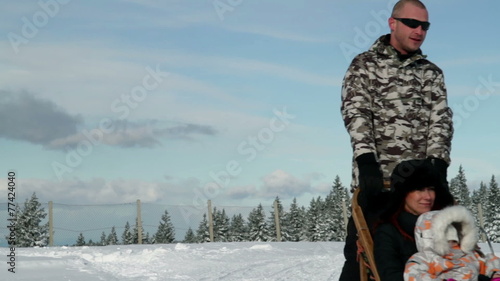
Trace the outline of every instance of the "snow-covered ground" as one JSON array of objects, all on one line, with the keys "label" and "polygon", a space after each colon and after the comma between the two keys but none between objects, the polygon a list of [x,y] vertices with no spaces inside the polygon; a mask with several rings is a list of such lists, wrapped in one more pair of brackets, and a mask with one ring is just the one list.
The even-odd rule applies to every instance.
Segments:
[{"label": "snow-covered ground", "polygon": [[[337,280],[344,260],[342,253],[343,243],[337,242],[293,242],[273,243],[242,242],[237,243],[172,244],[154,245],[120,245],[101,247],[60,247],[15,249],[15,273],[9,272],[10,265],[8,264],[10,251],[6,248],[0,248],[1,265],[0,280],[47,280],[56,281],[60,280],[83,281],[106,280]],[[494,244],[495,253],[500,252],[500,244]],[[480,244],[484,251],[490,251],[487,245]]]}]

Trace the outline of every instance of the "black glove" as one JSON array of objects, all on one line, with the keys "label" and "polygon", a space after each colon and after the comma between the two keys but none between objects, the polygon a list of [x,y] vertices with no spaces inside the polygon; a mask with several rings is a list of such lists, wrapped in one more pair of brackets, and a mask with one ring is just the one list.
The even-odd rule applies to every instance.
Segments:
[{"label": "black glove", "polygon": [[441,183],[446,190],[449,191],[449,187],[447,179],[447,173],[448,163],[445,161],[441,159],[437,158],[429,158],[433,166],[440,178]]},{"label": "black glove", "polygon": [[374,153],[366,153],[359,156],[355,159],[357,163],[359,172],[358,179],[360,191],[361,198],[359,203],[362,207],[366,207],[370,201],[375,199],[382,191],[384,187],[383,182],[383,175],[380,168],[380,164],[376,160]]},{"label": "black glove", "polygon": [[482,274],[479,274],[478,277],[478,281],[489,281],[494,279],[492,278],[491,278]]}]

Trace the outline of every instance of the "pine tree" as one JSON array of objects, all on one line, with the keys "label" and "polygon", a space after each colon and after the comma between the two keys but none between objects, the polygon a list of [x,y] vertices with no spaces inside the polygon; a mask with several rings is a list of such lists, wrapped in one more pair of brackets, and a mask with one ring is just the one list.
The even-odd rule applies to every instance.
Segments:
[{"label": "pine tree", "polygon": [[130,230],[130,225],[128,221],[127,221],[125,225],[123,234],[122,235],[122,244],[125,245],[133,244],[134,242],[134,233],[133,235],[131,228]]},{"label": "pine tree", "polygon": [[248,218],[249,238],[250,241],[257,241],[261,242],[268,241],[269,239],[267,224],[266,225],[265,214],[263,208],[260,203],[257,208],[253,209],[249,214]]},{"label": "pine tree", "polygon": [[348,189],[342,185],[339,177],[337,176],[333,184],[332,189],[328,195],[325,200],[325,222],[327,223],[326,230],[327,232],[325,237],[327,241],[344,241],[346,234],[346,223],[344,217],[344,208],[348,209],[347,208],[348,203],[350,200],[348,193]]},{"label": "pine tree", "polygon": [[85,246],[86,244],[85,237],[84,239],[83,233],[80,233],[78,237],[77,238],[75,245],[76,246]]},{"label": "pine tree", "polygon": [[285,239],[288,241],[297,242],[302,240],[305,236],[305,210],[298,206],[296,198],[294,198],[290,206],[289,212],[285,214],[285,217],[283,225],[286,230],[284,233],[286,233],[288,237]]},{"label": "pine tree", "polygon": [[147,232],[145,236],[144,236],[142,240],[142,244],[151,244],[151,238],[149,232]]},{"label": "pine tree", "polygon": [[214,236],[214,241],[217,242],[226,242],[228,241],[229,231],[229,218],[226,214],[224,209],[223,208],[221,212],[215,208],[214,208],[213,212],[214,218],[213,222],[214,224],[213,228]]},{"label": "pine tree", "polygon": [[451,193],[459,203],[461,205],[469,209],[472,209],[472,201],[471,201],[469,188],[468,188],[464,170],[462,166],[460,164],[458,173],[455,177],[451,179],[449,186],[450,186],[450,191]]},{"label": "pine tree", "polygon": [[98,243],[102,246],[106,246],[107,245],[107,241],[105,232],[103,231],[100,238],[100,243]]},{"label": "pine tree", "polygon": [[477,221],[479,221],[479,207],[481,207],[483,216],[483,222],[484,220],[484,209],[487,204],[487,198],[488,190],[487,185],[483,182],[481,182],[480,185],[479,189],[473,191],[471,196],[471,200],[472,204],[471,210],[473,214]]},{"label": "pine tree", "polygon": [[210,242],[210,237],[208,225],[207,216],[208,215],[204,214],[203,215],[202,221],[199,224],[199,226],[197,232],[197,241],[201,243],[208,242]]},{"label": "pine tree", "polygon": [[325,241],[325,233],[327,229],[325,226],[326,222],[324,220],[324,204],[322,199],[319,197],[316,199],[312,199],[310,203],[309,209],[307,210],[306,217],[307,241],[313,241],[311,242],[321,241]]},{"label": "pine tree", "polygon": [[233,215],[233,216],[230,223],[229,232],[229,241],[236,242],[248,241],[248,229],[246,225],[242,215],[240,214],[236,214],[238,215]]},{"label": "pine tree", "polygon": [[23,209],[16,205],[16,215],[17,219],[16,226],[16,234],[15,241],[17,247],[32,247],[37,246],[42,247],[47,245],[49,236],[48,222],[42,225],[41,222],[47,215],[44,209],[39,202],[34,192],[30,199],[25,201]]},{"label": "pine tree", "polygon": [[106,240],[106,244],[109,245],[117,245],[118,243],[118,239],[116,231],[114,226],[113,226],[110,233],[107,238]]},{"label": "pine tree", "polygon": [[154,236],[154,243],[158,244],[173,243],[175,239],[175,232],[174,227],[167,210],[166,209],[164,213],[162,216],[156,233]]},{"label": "pine tree", "polygon": [[496,243],[500,242],[500,192],[498,184],[496,181],[494,176],[492,176],[489,186],[488,199],[487,204],[485,210],[485,229],[487,234],[491,241]]},{"label": "pine tree", "polygon": [[183,243],[197,243],[197,239],[192,229],[189,227],[184,238]]},{"label": "pine tree", "polygon": [[[289,234],[283,233],[286,231],[286,227],[283,227],[283,223],[285,214],[282,204],[278,196],[275,198],[275,202],[277,202],[278,210],[278,221],[280,225],[280,229],[281,241],[287,241],[288,235]],[[276,223],[274,206],[273,209],[270,213],[270,215],[268,219],[268,232],[270,239],[270,241],[277,241]]]},{"label": "pine tree", "polygon": [[479,190],[479,202],[482,204],[483,208],[487,205],[489,195],[488,191],[489,193],[488,187],[485,183],[481,182]]}]

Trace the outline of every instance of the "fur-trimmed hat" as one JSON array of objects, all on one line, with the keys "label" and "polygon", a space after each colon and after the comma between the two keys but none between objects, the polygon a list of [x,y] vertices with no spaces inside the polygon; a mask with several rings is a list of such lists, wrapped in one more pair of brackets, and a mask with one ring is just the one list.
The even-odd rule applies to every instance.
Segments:
[{"label": "fur-trimmed hat", "polygon": [[454,200],[451,194],[441,181],[439,173],[432,163],[430,159],[419,159],[415,160],[409,160],[400,162],[394,169],[391,175],[391,190],[393,193],[388,207],[382,216],[383,220],[394,214],[400,208],[404,201],[407,194],[415,190],[421,189],[425,187],[434,187],[435,193],[436,195],[433,209],[440,209],[453,204]]},{"label": "fur-trimmed hat", "polygon": [[422,188],[431,186],[437,188],[441,188],[442,186],[439,175],[429,159],[422,160],[418,159],[414,160],[402,161],[395,167],[391,175],[391,187],[394,191],[407,193]]}]

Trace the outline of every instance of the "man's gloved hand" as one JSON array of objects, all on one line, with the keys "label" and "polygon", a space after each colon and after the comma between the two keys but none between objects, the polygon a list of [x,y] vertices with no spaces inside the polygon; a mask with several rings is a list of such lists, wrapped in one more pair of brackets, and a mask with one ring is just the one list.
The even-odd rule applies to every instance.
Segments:
[{"label": "man's gloved hand", "polygon": [[357,163],[359,173],[358,177],[359,187],[361,191],[360,195],[363,194],[362,202],[360,202],[361,206],[366,205],[370,200],[375,198],[384,188],[383,181],[383,175],[380,168],[380,164],[376,161],[375,154],[371,153],[366,153],[359,156],[355,159]]},{"label": "man's gloved hand", "polygon": [[449,187],[447,179],[447,173],[448,163],[445,161],[441,159],[437,158],[429,158],[433,166],[439,175],[440,176],[440,180],[444,188],[449,191]]}]

